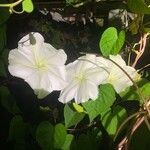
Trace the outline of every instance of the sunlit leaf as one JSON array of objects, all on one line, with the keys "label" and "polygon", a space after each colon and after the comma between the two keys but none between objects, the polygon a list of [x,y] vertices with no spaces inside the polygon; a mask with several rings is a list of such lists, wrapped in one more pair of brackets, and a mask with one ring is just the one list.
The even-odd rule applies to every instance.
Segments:
[{"label": "sunlit leaf", "polygon": [[140,89],[142,95],[145,100],[150,97],[150,82],[148,82],[144,84]]},{"label": "sunlit leaf", "polygon": [[77,124],[84,118],[85,114],[83,113],[79,113],[72,110],[68,105],[67,103],[64,108],[64,115],[65,121],[65,125],[67,128]]},{"label": "sunlit leaf", "polygon": [[82,104],[89,116],[90,120],[91,121],[100,114],[105,112],[109,110],[111,105],[112,105],[115,99],[115,92],[112,86],[113,85],[107,84],[103,85],[101,85],[99,91],[99,96],[96,100],[92,101],[89,101]]},{"label": "sunlit leaf", "polygon": [[120,50],[124,44],[125,38],[125,33],[126,32],[122,31],[120,32],[119,33],[118,38],[113,48],[112,53],[113,54],[115,55],[119,53]]},{"label": "sunlit leaf", "polygon": [[110,28],[106,29],[102,35],[101,39],[100,40],[100,44],[99,42],[100,49],[103,55],[105,56],[109,56],[111,53],[111,49],[112,51],[113,47],[115,44],[118,38],[117,33],[117,29],[113,27],[108,27]]},{"label": "sunlit leaf", "polygon": [[137,91],[135,88],[131,87],[127,88],[124,92],[120,93],[120,96],[124,98],[122,99],[131,100],[137,100],[141,101],[142,100],[140,96],[139,97],[139,93],[140,91],[140,94],[143,96],[141,97],[145,99],[143,100],[148,100],[146,99],[150,97],[150,82],[144,79],[143,79],[136,84],[139,86],[139,92],[138,92]]},{"label": "sunlit leaf", "polygon": [[118,36],[117,29],[113,27],[108,27],[110,28],[106,29],[102,35],[102,36],[100,40],[99,46],[101,51],[104,56],[109,56],[110,54],[114,55],[118,54],[122,47],[124,43],[125,39],[125,32],[123,31],[120,32]]},{"label": "sunlit leaf", "polygon": [[73,103],[73,106],[77,112],[81,113],[84,112],[84,108],[80,105],[75,103]]},{"label": "sunlit leaf", "polygon": [[22,3],[23,10],[28,13],[31,13],[32,12],[34,8],[32,0],[24,0]]},{"label": "sunlit leaf", "polygon": [[123,121],[127,116],[125,109],[124,109],[120,107],[116,107],[113,111],[114,112],[110,111],[109,111],[103,114],[102,117],[102,123],[104,127],[110,136],[111,135],[115,135],[116,132],[118,128]]}]

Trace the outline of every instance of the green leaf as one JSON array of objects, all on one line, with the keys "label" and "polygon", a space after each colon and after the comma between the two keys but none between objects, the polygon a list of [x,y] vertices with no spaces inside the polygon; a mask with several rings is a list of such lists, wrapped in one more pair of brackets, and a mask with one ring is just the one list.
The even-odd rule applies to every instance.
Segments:
[{"label": "green leaf", "polygon": [[127,3],[128,6],[131,11],[138,14],[150,14],[150,9],[143,0],[128,0]]},{"label": "green leaf", "polygon": [[111,135],[115,135],[116,132],[118,128],[123,121],[127,116],[125,109],[124,109],[120,107],[116,107],[113,111],[112,113],[111,110],[107,112],[102,115],[102,123],[104,127],[110,136]]},{"label": "green leaf", "polygon": [[118,36],[118,38],[113,48],[112,53],[113,54],[115,55],[119,53],[120,50],[124,44],[125,40],[125,32],[123,31],[121,31]]},{"label": "green leaf", "polygon": [[66,104],[64,108],[64,115],[65,121],[65,125],[67,128],[77,124],[84,118],[85,114],[83,113],[79,113],[74,111],[70,108],[68,104]]},{"label": "green leaf", "polygon": [[132,34],[137,34],[139,30],[140,24],[140,23],[142,20],[143,19],[142,16],[138,15],[140,16],[138,16],[135,18],[134,19],[129,26],[129,32],[130,30]]},{"label": "green leaf", "polygon": [[75,103],[73,103],[73,106],[76,111],[80,113],[83,113],[84,112],[84,108],[80,105]]},{"label": "green leaf", "polygon": [[71,144],[74,138],[74,135],[70,134],[69,133],[66,137],[65,141],[61,149],[64,150],[70,150],[71,148]]},{"label": "green leaf", "polygon": [[23,10],[28,13],[31,13],[32,12],[34,8],[32,0],[24,0],[22,3]]},{"label": "green leaf", "polygon": [[101,39],[100,40],[100,44],[99,42],[100,49],[104,57],[105,56],[109,56],[111,53],[111,49],[112,51],[113,47],[115,44],[118,38],[117,33],[117,32],[116,28],[112,27],[108,27],[110,28],[106,29],[102,35]]},{"label": "green leaf", "polygon": [[25,138],[27,126],[24,122],[22,116],[18,115],[17,115],[13,117],[10,123],[9,133],[8,140],[15,140],[16,142],[20,142],[19,141],[24,139]]},{"label": "green leaf", "polygon": [[41,147],[43,150],[53,150],[53,142],[54,128],[48,121],[44,121],[40,123],[37,128],[36,133],[36,139],[38,143]]},{"label": "green leaf", "polygon": [[150,28],[146,28],[145,26],[144,31],[146,33],[150,33]]},{"label": "green leaf", "polygon": [[118,54],[124,43],[125,39],[125,32],[123,31],[120,32],[118,36],[117,29],[113,27],[108,27],[110,28],[106,29],[102,35],[101,39],[100,40],[100,44],[99,42],[100,49],[104,57],[105,56],[109,56],[110,54],[114,55]]},{"label": "green leaf", "polygon": [[142,95],[145,100],[150,97],[150,82],[145,83],[141,88],[140,87],[141,93]]},{"label": "green leaf", "polygon": [[65,126],[62,124],[58,124],[55,126],[54,141],[54,148],[59,149],[61,149],[64,144],[66,139],[67,133]]},{"label": "green leaf", "polygon": [[0,89],[0,101],[2,106],[6,109],[8,109],[6,110],[13,114],[16,114],[21,112],[17,105],[15,100],[11,94],[10,93],[7,87],[3,86],[1,86]]},{"label": "green leaf", "polygon": [[3,51],[6,44],[6,26],[7,25],[4,24],[0,25],[0,55],[1,55]]},{"label": "green leaf", "polygon": [[6,77],[7,76],[6,71],[4,64],[4,63],[1,59],[0,61],[0,76]]},{"label": "green leaf", "polygon": [[[142,79],[142,80],[137,83],[137,84],[139,88],[139,90],[141,94],[145,101],[146,100],[150,97],[150,82],[144,79]],[[131,87],[128,88],[124,91],[121,93],[120,94],[121,97],[126,100],[137,100],[141,101],[139,94],[135,88]]]},{"label": "green leaf", "polygon": [[[0,11],[0,26],[5,23],[6,23],[6,22],[8,19],[10,15],[9,10],[9,8],[2,8],[1,6]],[[6,2],[5,0],[4,2]]]},{"label": "green leaf", "polygon": [[96,117],[100,114],[105,112],[109,110],[113,103],[115,99],[115,91],[112,85],[110,84],[104,84],[106,85],[101,85],[99,91],[99,96],[96,100],[92,101],[89,101],[82,104],[85,109],[87,112],[89,116],[90,120],[90,122]]},{"label": "green leaf", "polygon": [[92,142],[93,142],[87,134],[81,134],[77,140],[76,146],[77,144],[77,149],[82,150],[92,150],[94,146]]},{"label": "green leaf", "polygon": [[4,49],[2,52],[2,56],[1,54],[0,59],[2,59],[4,64],[7,66],[8,66],[8,61],[9,49]]},{"label": "green leaf", "polygon": [[131,139],[130,150],[148,150],[150,147],[150,143],[149,141],[150,137],[150,133],[145,123],[143,123],[134,133]]}]

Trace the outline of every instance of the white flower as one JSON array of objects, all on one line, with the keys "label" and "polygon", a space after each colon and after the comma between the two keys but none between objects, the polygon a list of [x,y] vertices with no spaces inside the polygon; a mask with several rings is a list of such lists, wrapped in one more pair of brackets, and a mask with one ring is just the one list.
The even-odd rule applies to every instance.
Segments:
[{"label": "white flower", "polygon": [[[103,84],[109,83],[112,84],[117,93],[119,93],[123,91],[128,87],[133,85],[132,81],[128,78],[128,77],[119,67],[109,60],[106,59],[101,57],[97,57],[97,61],[98,65],[105,68],[109,73],[109,74],[108,78],[104,81],[103,80]],[[118,64],[122,69],[126,71],[129,76],[134,80],[137,76],[138,75],[136,70],[133,67],[127,66],[125,62],[120,55],[115,55],[117,56],[110,55],[110,57],[109,58]]]},{"label": "white flower", "polygon": [[86,54],[88,55],[84,56],[81,57],[77,60],[72,63],[68,64],[66,68],[67,72],[67,78],[68,84],[65,89],[62,90],[60,94],[59,101],[63,103],[66,103],[74,99],[76,103],[82,103],[87,101],[90,99],[95,100],[98,96],[98,86],[101,82],[107,78],[108,74],[104,69],[99,67],[96,65],[95,64],[96,60],[96,56],[91,54]]},{"label": "white flower", "polygon": [[63,89],[66,84],[65,79],[65,64],[67,57],[64,51],[62,50],[57,50],[52,46],[49,44],[44,42],[44,38],[38,33],[31,33],[22,38],[18,43],[18,48],[11,50],[9,54],[9,64],[8,68],[10,73],[14,76],[24,79],[31,87],[34,91],[38,98],[43,98],[53,91],[54,90],[59,90]]}]

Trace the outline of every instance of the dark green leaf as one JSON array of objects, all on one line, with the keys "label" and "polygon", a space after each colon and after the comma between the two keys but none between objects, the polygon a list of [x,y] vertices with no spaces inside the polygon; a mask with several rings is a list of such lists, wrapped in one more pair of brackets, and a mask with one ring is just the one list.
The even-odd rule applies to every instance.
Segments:
[{"label": "dark green leaf", "polygon": [[150,14],[150,9],[143,0],[128,0],[127,3],[128,6],[131,11],[138,14]]},{"label": "dark green leaf", "polygon": [[64,144],[66,139],[67,133],[66,129],[63,124],[58,124],[55,126],[54,141],[54,148],[59,149],[61,149]]},{"label": "dark green leaf", "polygon": [[[1,6],[0,11],[0,26],[5,23],[6,23],[6,22],[8,19],[10,15],[9,10],[9,8],[2,8]],[[5,0],[4,2],[6,2]]]},{"label": "dark green leaf", "polygon": [[0,57],[0,59],[2,59],[4,64],[7,66],[8,66],[8,61],[9,49],[3,49],[2,54]]},{"label": "dark green leaf", "polygon": [[17,105],[15,100],[11,94],[10,93],[7,87],[3,86],[1,86],[0,89],[0,101],[2,106],[8,110],[6,111],[8,111],[13,114],[16,114],[21,112]]},{"label": "dark green leaf", "polygon": [[115,92],[112,86],[113,85],[107,84],[103,85],[101,85],[99,91],[99,97],[95,100],[89,101],[82,104],[83,106],[86,110],[89,116],[90,120],[91,121],[100,114],[105,112],[109,110],[111,105],[112,105],[115,99]]},{"label": "dark green leaf", "polygon": [[10,124],[9,132],[9,136],[8,139],[11,140],[15,140],[17,142],[21,141],[19,140],[24,140],[26,134],[26,130],[27,126],[24,122],[22,117],[19,115],[15,116],[14,116],[11,121]]},{"label": "dark green leaf", "polygon": [[93,141],[89,135],[85,134],[81,134],[78,138],[76,142],[76,146],[77,148],[75,149],[80,150],[93,150],[95,146],[95,142],[94,144]]},{"label": "dark green leaf", "polygon": [[145,123],[144,123],[136,130],[131,139],[131,142],[129,150],[148,150],[150,147],[150,143],[149,141],[150,137],[150,133]]},{"label": "dark green leaf", "polygon": [[7,76],[6,71],[4,64],[4,63],[1,59],[0,61],[0,76],[5,77]]},{"label": "dark green leaf", "polygon": [[138,16],[135,18],[134,19],[129,26],[129,32],[130,30],[132,34],[137,34],[139,30],[140,24],[143,18],[141,17],[143,16],[138,15],[140,16]]},{"label": "dark green leaf", "polygon": [[44,121],[40,123],[37,128],[36,133],[36,139],[39,144],[43,150],[53,150],[53,142],[54,128],[49,122],[45,121]]},{"label": "dark green leaf", "polygon": [[3,51],[6,44],[6,26],[7,25],[4,24],[0,25],[0,55],[1,55]]},{"label": "dark green leaf", "polygon": [[75,125],[76,125],[84,118],[85,114],[83,113],[79,113],[72,110],[68,105],[67,103],[64,108],[64,115],[65,121],[65,125],[67,128],[72,126]]}]

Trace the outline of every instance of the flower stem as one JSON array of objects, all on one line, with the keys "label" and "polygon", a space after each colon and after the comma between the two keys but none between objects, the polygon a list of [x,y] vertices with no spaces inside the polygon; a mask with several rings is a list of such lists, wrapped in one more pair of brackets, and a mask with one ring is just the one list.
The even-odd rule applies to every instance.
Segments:
[{"label": "flower stem", "polygon": [[5,4],[0,4],[0,7],[10,7],[11,8],[16,6],[22,2],[24,0],[19,0],[13,3]]}]

